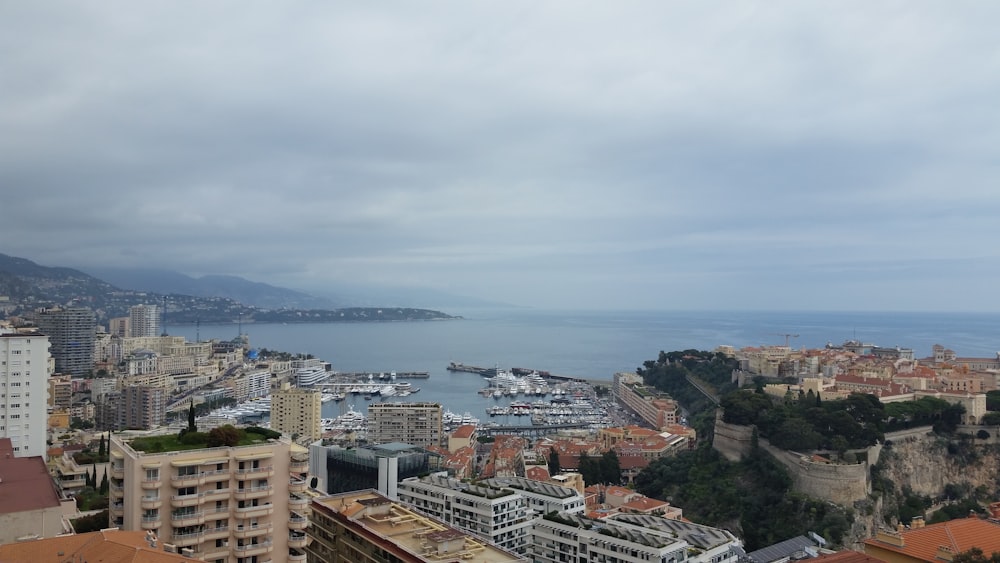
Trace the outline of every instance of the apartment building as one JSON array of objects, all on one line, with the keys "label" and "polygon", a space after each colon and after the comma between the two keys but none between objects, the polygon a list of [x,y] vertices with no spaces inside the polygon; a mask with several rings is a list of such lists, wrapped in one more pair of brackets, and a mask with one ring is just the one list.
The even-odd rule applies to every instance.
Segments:
[{"label": "apartment building", "polygon": [[382,444],[396,442],[423,447],[440,445],[443,437],[442,408],[439,403],[417,402],[409,403],[401,402],[399,403],[381,403],[369,405],[368,412],[368,437],[371,444]]},{"label": "apartment building", "polygon": [[50,345],[48,337],[41,334],[17,333],[0,328],[0,438],[6,437],[11,440],[13,455],[17,457],[46,456],[48,370]]},{"label": "apartment building", "polygon": [[50,347],[49,352],[55,361],[55,372],[81,377],[93,368],[96,327],[96,317],[92,310],[84,308],[53,308],[40,310],[35,313],[34,319],[41,332],[49,337]]},{"label": "apartment building", "polygon": [[305,550],[309,563],[354,563],[362,561],[389,561],[407,563],[458,561],[473,563],[512,563],[529,561],[525,557],[509,552],[427,515],[422,514],[407,505],[390,499],[373,490],[351,492],[314,499],[312,505],[312,524],[308,533],[312,540]]},{"label": "apartment building", "polygon": [[257,563],[267,561],[305,561],[306,529],[308,525],[309,500],[304,494],[307,488],[308,451],[285,438],[274,440],[246,440],[247,445],[183,450],[174,435],[135,438],[113,435],[110,442],[110,526],[128,530],[150,530],[164,543],[189,556],[216,563]]},{"label": "apartment building", "polygon": [[70,409],[72,405],[73,388],[72,377],[68,375],[54,376],[48,379],[48,405],[61,409]]},{"label": "apartment building", "polygon": [[580,514],[547,514],[536,520],[532,529],[533,560],[537,563],[583,563],[594,561],[605,563],[648,563],[652,561],[663,563],[736,563],[741,552],[739,540],[726,530],[661,517],[635,514],[619,514],[601,519],[592,519]]},{"label": "apartment building", "polygon": [[640,376],[628,373],[615,373],[614,378],[613,390],[617,399],[656,429],[661,429],[678,423],[680,410],[676,402],[666,394],[650,386],[644,385]]},{"label": "apartment building", "polygon": [[463,482],[441,473],[419,478],[409,478],[399,482],[397,494],[400,500],[410,503],[419,510],[461,530],[480,536],[509,551],[522,554],[527,554],[531,517],[525,497],[512,489],[496,487],[482,482],[478,483]]},{"label": "apartment building", "polygon": [[528,507],[537,514],[544,514],[553,512],[579,513],[585,511],[585,499],[577,489],[520,477],[499,478],[487,479],[481,482],[493,488],[512,489],[527,499]]},{"label": "apartment building", "polygon": [[154,337],[159,336],[160,330],[160,323],[159,308],[155,305],[141,304],[130,307],[129,312],[129,336],[134,337]]},{"label": "apartment building", "polygon": [[321,393],[319,389],[292,388],[286,383],[283,388],[271,394],[271,428],[288,436],[295,436],[296,440],[301,441],[314,442],[322,437]]},{"label": "apartment building", "polygon": [[168,396],[167,390],[162,387],[144,386],[128,386],[121,389],[121,404],[119,416],[121,422],[117,425],[119,429],[137,429],[148,430],[162,425],[165,419]]}]

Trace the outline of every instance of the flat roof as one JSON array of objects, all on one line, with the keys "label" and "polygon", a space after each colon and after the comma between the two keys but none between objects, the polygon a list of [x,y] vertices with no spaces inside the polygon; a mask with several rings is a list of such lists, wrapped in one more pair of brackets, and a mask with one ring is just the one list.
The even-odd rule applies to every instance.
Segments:
[{"label": "flat roof", "polygon": [[386,549],[394,548],[423,561],[460,561],[474,563],[520,563],[528,560],[524,557],[508,552],[485,540],[461,531],[436,519],[417,512],[405,503],[393,501],[376,491],[370,489],[317,498],[313,500],[314,509],[338,514],[341,521],[346,520],[356,533],[360,532]]},{"label": "flat roof", "polygon": [[41,456],[25,457],[14,457],[10,438],[0,438],[0,514],[5,514],[37,510],[60,506],[60,496],[53,479],[49,473],[45,461]]}]

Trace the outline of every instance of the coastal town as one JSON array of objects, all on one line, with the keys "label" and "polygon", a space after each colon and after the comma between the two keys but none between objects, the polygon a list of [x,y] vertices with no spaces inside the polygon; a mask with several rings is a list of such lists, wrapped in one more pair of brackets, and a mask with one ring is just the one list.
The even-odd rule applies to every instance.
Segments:
[{"label": "coastal town", "polygon": [[[643,371],[611,373],[607,382],[589,381],[532,368],[481,368],[453,362],[441,369],[482,383],[471,400],[482,407],[476,412],[454,412],[427,390],[440,375],[424,371],[338,372],[334,360],[257,348],[244,333],[231,340],[191,341],[161,334],[161,313],[156,304],[139,304],[101,327],[87,308],[47,308],[27,317],[8,318],[0,327],[0,378],[4,391],[0,445],[0,518],[10,524],[0,531],[0,561],[23,556],[35,546],[70,545],[66,538],[99,534],[92,546],[132,545],[146,555],[210,561],[352,561],[341,538],[351,533],[354,554],[388,551],[401,561],[668,561],[774,563],[791,559],[864,557],[870,561],[922,561],[906,547],[910,535],[929,534],[938,523],[879,531],[848,546],[811,532],[750,550],[736,530],[690,521],[684,506],[640,493],[636,484],[645,470],[709,443],[728,455],[740,449],[739,427],[719,421],[713,438],[702,437],[680,400],[645,379]],[[712,352],[660,354],[659,364],[680,366],[707,357],[725,360],[731,384],[777,401],[837,401],[861,394],[885,404],[940,400],[960,410],[960,426],[993,444],[1000,417],[987,398],[1000,388],[1000,357],[966,358],[939,344],[924,358],[909,349],[851,341],[816,349],[796,349],[788,345],[737,348],[722,345]],[[1000,504],[993,504],[983,517],[964,519],[961,538],[1000,536]],[[863,477],[857,494],[821,484],[808,491],[825,500],[850,505],[867,495]],[[859,463],[821,451],[794,463],[852,470]],[[686,384],[714,405],[720,402],[712,383],[689,374]],[[956,541],[952,550],[994,545]],[[955,533],[959,524],[946,524],[942,533]],[[323,416],[332,404],[338,416]]]}]

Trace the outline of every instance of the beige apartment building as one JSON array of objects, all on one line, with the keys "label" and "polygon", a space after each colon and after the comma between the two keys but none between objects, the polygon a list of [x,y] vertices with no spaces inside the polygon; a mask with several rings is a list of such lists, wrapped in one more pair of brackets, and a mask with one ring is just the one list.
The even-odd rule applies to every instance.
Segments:
[{"label": "beige apartment building", "polygon": [[381,403],[369,405],[368,412],[369,427],[368,432],[369,443],[376,445],[397,442],[423,447],[441,445],[443,435],[442,408],[439,403],[417,402],[411,403],[402,402],[398,403]]},{"label": "beige apartment building", "polygon": [[298,441],[314,442],[322,437],[321,406],[322,406],[320,390],[311,388],[290,388],[286,382],[280,390],[271,394],[271,428]]},{"label": "beige apartment building", "polygon": [[310,500],[307,496],[308,451],[285,438],[261,441],[240,446],[181,450],[175,435],[133,438],[113,434],[110,444],[110,526],[132,531],[141,530],[155,533],[159,541],[185,555],[211,562],[230,563],[305,562],[306,529],[309,523]]}]

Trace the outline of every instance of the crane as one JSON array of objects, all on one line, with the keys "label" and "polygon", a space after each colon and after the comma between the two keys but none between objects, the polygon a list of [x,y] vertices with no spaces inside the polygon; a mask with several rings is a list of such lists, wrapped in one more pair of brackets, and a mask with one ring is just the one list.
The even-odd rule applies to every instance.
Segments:
[{"label": "crane", "polygon": [[775,333],[775,335],[780,336],[784,336],[785,340],[785,347],[789,347],[789,343],[791,338],[798,338],[799,336],[798,334],[782,333]]}]

